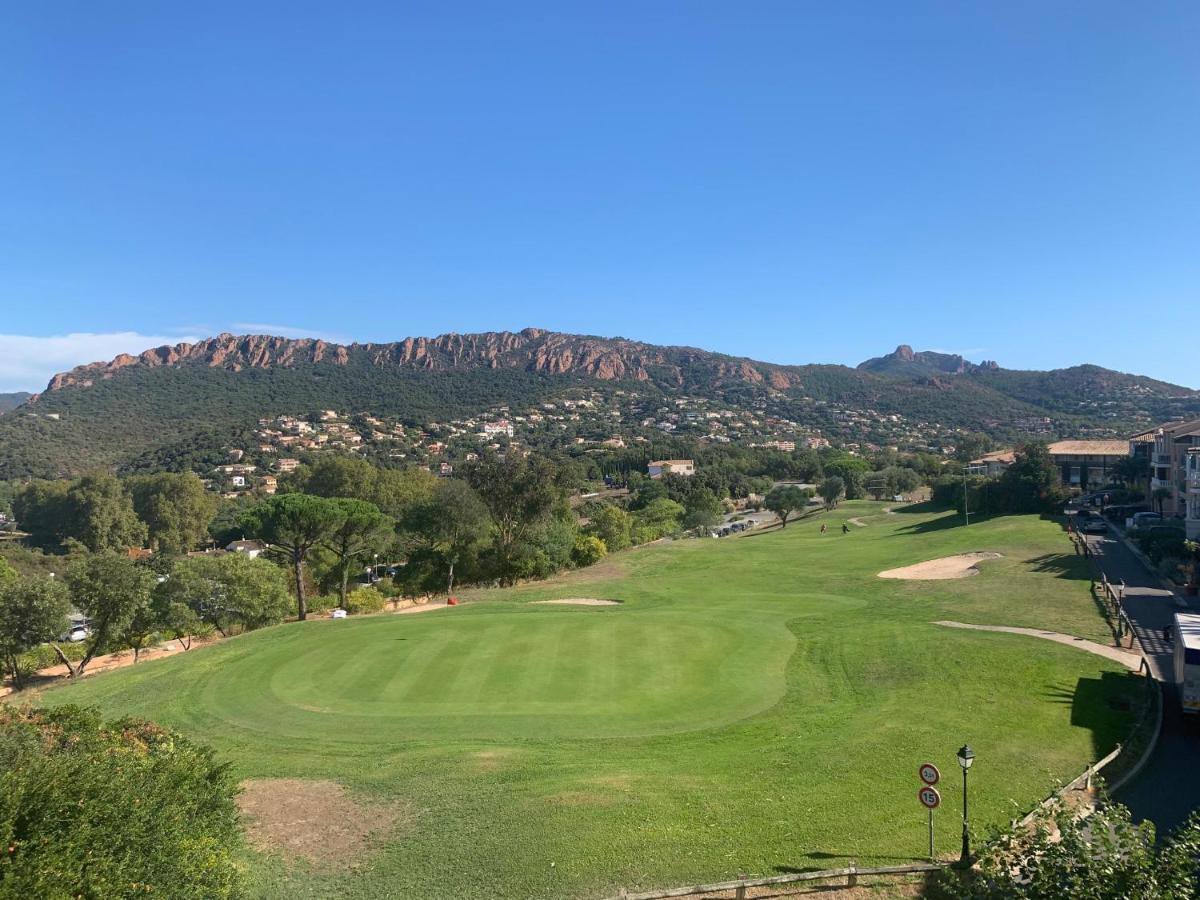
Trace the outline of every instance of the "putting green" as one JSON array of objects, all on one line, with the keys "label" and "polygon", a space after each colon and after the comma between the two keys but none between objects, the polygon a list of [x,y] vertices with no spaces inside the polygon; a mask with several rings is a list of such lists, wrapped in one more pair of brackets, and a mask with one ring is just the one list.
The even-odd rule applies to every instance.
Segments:
[{"label": "putting green", "polygon": [[[953,772],[953,750],[968,740],[978,753],[971,807],[978,824],[1006,822],[1125,738],[1139,681],[1109,661],[1066,647],[1013,635],[938,628],[937,619],[1044,628],[1104,640],[1105,626],[1088,594],[1087,569],[1055,524],[1025,516],[958,526],[954,516],[914,511],[882,516],[874,504],[854,503],[822,519],[834,526],[824,535],[813,518],[768,534],[653,546],[615,555],[596,567],[521,589],[466,592],[467,605],[427,613],[287,624],[44,692],[45,702],[95,704],[108,714],[150,717],[214,745],[244,776],[332,779],[374,801],[401,804],[408,813],[350,873],[247,852],[247,867],[255,897],[589,897],[799,866],[828,867],[848,858],[893,862],[923,854],[924,816],[915,799],[917,765],[929,760]],[[969,579],[919,583],[879,579],[878,571],[981,549],[1002,553]],[[581,596],[621,598],[611,607],[540,605],[529,601]],[[865,515],[870,527],[839,533],[843,517]],[[940,850],[955,851],[954,828],[937,831]],[[942,794],[945,822],[957,813],[954,790]]]},{"label": "putting green", "polygon": [[[795,640],[782,623],[703,615],[681,621],[676,613],[618,607],[567,612],[453,609],[420,617],[394,616],[338,621],[323,620],[254,634],[159,668],[147,664],[123,687],[132,707],[162,677],[169,678],[183,719],[237,733],[300,740],[333,730],[330,741],[377,746],[401,740],[502,739],[533,733],[543,736],[637,736],[718,726],[769,707],[784,694],[784,671]],[[94,682],[79,687],[80,696],[102,687]]]}]

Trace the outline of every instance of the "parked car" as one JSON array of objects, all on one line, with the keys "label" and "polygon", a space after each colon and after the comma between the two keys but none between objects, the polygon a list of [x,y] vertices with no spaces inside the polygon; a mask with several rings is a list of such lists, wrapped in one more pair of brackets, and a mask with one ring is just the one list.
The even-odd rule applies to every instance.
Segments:
[{"label": "parked car", "polygon": [[72,642],[81,642],[86,640],[90,635],[90,630],[85,624],[77,624],[70,627],[63,635],[61,640]]},{"label": "parked car", "polygon": [[1128,520],[1127,527],[1132,528],[1141,528],[1160,523],[1163,517],[1159,513],[1151,512],[1137,512]]},{"label": "parked car", "polygon": [[1108,529],[1108,525],[1103,518],[1098,517],[1091,517],[1081,525],[1081,530],[1084,534],[1095,535],[1103,535],[1107,533]]}]

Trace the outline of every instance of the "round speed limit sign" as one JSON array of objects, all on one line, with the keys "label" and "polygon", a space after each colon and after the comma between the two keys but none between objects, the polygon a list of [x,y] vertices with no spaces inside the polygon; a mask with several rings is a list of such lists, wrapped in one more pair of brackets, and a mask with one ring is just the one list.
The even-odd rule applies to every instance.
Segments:
[{"label": "round speed limit sign", "polygon": [[927,763],[920,766],[919,775],[921,781],[930,786],[935,785],[940,781],[940,773],[937,767],[932,764]]},{"label": "round speed limit sign", "polygon": [[940,805],[940,794],[936,789],[930,786],[924,786],[918,792],[918,797],[921,804],[932,811]]}]

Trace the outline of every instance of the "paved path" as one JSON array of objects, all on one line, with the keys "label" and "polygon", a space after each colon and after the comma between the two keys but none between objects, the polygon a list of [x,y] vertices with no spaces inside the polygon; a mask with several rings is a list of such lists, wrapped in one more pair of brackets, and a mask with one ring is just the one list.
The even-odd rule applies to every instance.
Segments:
[{"label": "paved path", "polygon": [[[847,519],[848,523],[861,527],[869,527],[867,522],[862,521],[862,517],[855,517]],[[884,507],[880,513],[872,513],[868,515],[877,515],[881,514],[892,515],[896,515],[891,507]]]},{"label": "paved path", "polygon": [[1135,821],[1151,820],[1162,836],[1183,822],[1192,810],[1200,807],[1200,723],[1184,720],[1173,681],[1172,647],[1163,637],[1163,629],[1172,623],[1177,608],[1173,593],[1162,588],[1156,575],[1148,570],[1120,540],[1107,536],[1088,537],[1094,557],[1111,582],[1125,580],[1125,607],[1157,680],[1163,683],[1164,717],[1158,745],[1143,771],[1115,797],[1130,808]]},{"label": "paved path", "polygon": [[1104,645],[1071,635],[1045,630],[1016,627],[969,624],[952,621],[939,621],[934,624],[948,627],[1015,634],[1053,641],[1104,657],[1117,662],[1136,672],[1141,669],[1141,657],[1138,653]]}]

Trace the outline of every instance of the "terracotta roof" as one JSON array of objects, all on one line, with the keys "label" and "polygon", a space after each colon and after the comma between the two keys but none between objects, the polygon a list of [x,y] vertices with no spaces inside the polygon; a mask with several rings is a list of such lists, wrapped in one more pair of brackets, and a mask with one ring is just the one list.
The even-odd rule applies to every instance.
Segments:
[{"label": "terracotta roof", "polygon": [[1052,443],[1047,447],[1051,455],[1097,455],[1126,456],[1130,454],[1129,442],[1125,440],[1068,440]]},{"label": "terracotta roof", "polygon": [[1189,420],[1182,420],[1166,423],[1155,429],[1153,433],[1160,431],[1165,435],[1172,436],[1176,436],[1191,432],[1200,428],[1200,419],[1193,419]]},{"label": "terracotta roof", "polygon": [[693,466],[693,460],[689,459],[674,459],[672,460],[666,460],[652,461],[648,464],[651,466],[658,466],[669,465],[673,466],[680,465]]},{"label": "terracotta roof", "polygon": [[972,461],[972,464],[977,463],[998,462],[1011,463],[1015,461],[1015,450],[1002,450],[1000,451],[995,451],[984,454],[980,459]]}]

